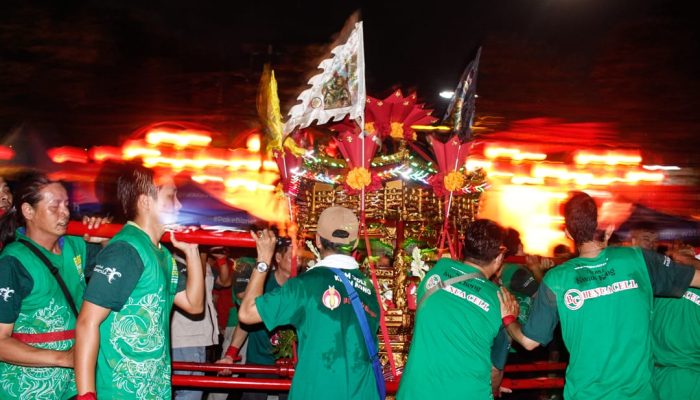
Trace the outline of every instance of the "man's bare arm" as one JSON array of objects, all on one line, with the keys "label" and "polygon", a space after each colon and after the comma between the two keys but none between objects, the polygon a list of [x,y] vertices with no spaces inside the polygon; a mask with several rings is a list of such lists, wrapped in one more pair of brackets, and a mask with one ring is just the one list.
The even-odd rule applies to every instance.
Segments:
[{"label": "man's bare arm", "polygon": [[73,367],[73,349],[65,351],[42,349],[31,346],[11,337],[14,328],[14,324],[0,323],[0,361],[11,364],[29,367],[65,367],[69,368]]},{"label": "man's bare arm", "polygon": [[107,317],[111,310],[94,304],[84,300],[76,325],[75,366],[75,371],[78,394],[85,394],[89,392],[95,392],[95,374],[96,362],[99,349],[100,337],[100,333],[99,329],[100,325]]},{"label": "man's bare arm", "polygon": [[[265,278],[268,272],[262,273],[254,269],[253,271],[239,309],[239,320],[246,324],[254,324],[263,321],[257,309],[255,299],[263,294]],[[276,241],[276,236],[272,231],[264,230],[258,233],[250,232],[256,242],[257,256],[258,262],[264,262],[270,265],[273,257]]]}]

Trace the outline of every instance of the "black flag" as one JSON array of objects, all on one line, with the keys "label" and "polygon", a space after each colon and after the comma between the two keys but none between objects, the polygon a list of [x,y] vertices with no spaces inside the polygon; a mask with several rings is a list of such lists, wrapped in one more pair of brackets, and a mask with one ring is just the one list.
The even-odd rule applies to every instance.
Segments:
[{"label": "black flag", "polygon": [[450,104],[443,119],[444,123],[452,127],[453,132],[457,134],[460,140],[463,142],[470,139],[472,132],[472,126],[475,114],[476,84],[481,48],[479,48],[475,58],[468,64],[461,77]]}]

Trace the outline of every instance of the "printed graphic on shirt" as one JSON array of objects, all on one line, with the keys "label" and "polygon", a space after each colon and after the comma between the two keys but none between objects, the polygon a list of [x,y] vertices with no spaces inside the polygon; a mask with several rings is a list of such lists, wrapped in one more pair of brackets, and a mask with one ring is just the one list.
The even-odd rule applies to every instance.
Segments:
[{"label": "printed graphic on shirt", "polygon": [[700,295],[697,294],[690,291],[686,291],[684,295],[683,294],[683,298],[690,301],[699,306],[700,306]]},{"label": "printed graphic on shirt", "polygon": [[322,295],[322,304],[329,309],[332,310],[336,309],[341,303],[341,298],[340,293],[336,290],[334,286],[331,285]]},{"label": "printed graphic on shirt", "polygon": [[632,279],[612,283],[609,285],[586,290],[570,289],[564,295],[565,306],[571,310],[579,310],[584,304],[585,300],[592,299],[599,297],[610,295],[623,291],[637,289],[638,287],[637,283]]},{"label": "printed graphic on shirt", "polygon": [[112,267],[105,267],[101,265],[96,265],[93,272],[101,274],[106,276],[108,280],[108,282],[110,285],[113,281],[115,279],[122,276],[122,275],[116,268]]},{"label": "printed graphic on shirt", "polygon": [[440,278],[441,277],[436,274],[430,277],[426,283],[426,290],[430,290],[431,289],[439,284],[441,280]]},{"label": "printed graphic on shirt", "polygon": [[[370,289],[366,284],[364,280],[349,273],[344,273],[346,277],[352,284],[354,288],[363,292],[368,295],[371,295],[372,293]],[[334,277],[335,281],[342,282],[342,280],[336,274]]]},{"label": "printed graphic on shirt", "polygon": [[121,313],[115,317],[111,328],[111,345],[122,355],[115,366],[113,374],[115,387],[128,393],[135,394],[137,398],[163,398],[167,396],[170,377],[162,366],[166,362],[161,349],[165,344],[165,339],[159,330],[163,316],[163,290],[159,289],[158,293],[145,296],[136,302],[130,296]]},{"label": "printed graphic on shirt", "polygon": [[2,297],[5,302],[8,302],[11,296],[15,291],[9,287],[4,287],[6,288],[0,288],[0,297]]},{"label": "printed graphic on shirt", "polygon": [[468,294],[466,298],[468,301],[476,305],[480,308],[487,312],[490,310],[490,304],[484,300],[479,297],[472,294]]}]

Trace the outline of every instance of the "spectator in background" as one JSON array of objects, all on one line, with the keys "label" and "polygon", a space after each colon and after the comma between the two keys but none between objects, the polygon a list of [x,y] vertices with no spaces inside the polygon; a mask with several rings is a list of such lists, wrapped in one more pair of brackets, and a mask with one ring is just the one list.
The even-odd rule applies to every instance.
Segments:
[{"label": "spectator in background", "polygon": [[554,247],[553,252],[553,257],[563,262],[564,261],[568,260],[574,257],[574,254],[569,246],[564,244],[559,244]]},{"label": "spectator in background", "polygon": [[[276,360],[273,348],[273,343],[276,339],[278,329],[272,330],[267,330],[264,324],[245,325],[238,323],[231,345],[226,349],[225,354],[217,363],[230,364],[234,363],[238,358],[240,344],[247,338],[248,342],[246,352],[246,362],[251,364],[264,365],[274,365]],[[290,279],[292,270],[292,258],[293,250],[291,246],[291,239],[281,238],[276,246],[274,260],[273,273],[267,276],[264,288],[264,293],[269,293],[276,289],[281,287]],[[269,394],[262,392],[244,392],[241,400],[266,400]],[[248,374],[247,377],[254,378],[273,378],[278,377],[264,374]],[[287,399],[287,394],[279,394],[280,400]],[[300,264],[297,259],[297,266]]]},{"label": "spectator in background", "polygon": [[[217,312],[212,300],[212,293],[215,282],[221,286],[231,286],[231,276],[222,247],[216,247],[200,253],[205,277],[205,305],[203,314],[192,315],[176,307],[171,319],[171,337],[172,361],[196,362],[201,363],[206,362],[206,348],[219,343],[219,332],[217,320]],[[200,400],[203,395],[203,391],[185,390],[177,390],[174,397],[178,400]],[[181,256],[175,255],[175,259],[181,274],[187,275],[186,262]],[[203,375],[203,372],[180,371],[176,374],[191,375]]]},{"label": "spectator in background", "polygon": [[[504,262],[502,268],[497,275],[500,280],[501,284],[514,294],[518,300],[520,307],[520,312],[518,316],[519,321],[523,323],[527,320],[532,302],[532,298],[537,291],[543,272],[533,261],[531,265],[532,270],[539,271],[537,279],[530,269],[522,265],[510,262]],[[524,256],[533,260],[533,258],[525,255],[519,232],[512,228],[507,228],[503,243],[506,248],[505,259],[514,256]]]},{"label": "spectator in background", "polygon": [[0,176],[0,217],[6,213],[12,208],[13,202],[13,197],[9,186],[4,177]]},{"label": "spectator in background", "polygon": [[629,239],[630,245],[639,247],[647,250],[656,251],[658,236],[657,227],[651,222],[642,221],[634,224],[630,230]]}]

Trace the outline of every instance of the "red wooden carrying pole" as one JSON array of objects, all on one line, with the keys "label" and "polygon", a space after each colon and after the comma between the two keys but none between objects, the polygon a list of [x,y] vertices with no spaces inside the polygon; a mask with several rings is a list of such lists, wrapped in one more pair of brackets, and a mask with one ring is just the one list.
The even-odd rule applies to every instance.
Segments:
[{"label": "red wooden carrying pole", "polygon": [[[267,390],[288,391],[292,380],[271,378],[270,379],[180,375],[172,374],[172,385],[178,387],[196,387],[203,388],[236,389]],[[177,370],[215,372],[228,369],[234,373],[257,373],[276,374],[284,378],[291,378],[294,373],[294,368],[288,365],[278,365],[270,366],[234,364],[236,365],[190,363],[184,362],[173,362],[172,369]],[[540,378],[515,379],[504,378],[501,386],[516,390],[549,389],[560,389],[564,387],[564,378],[558,377],[544,377]],[[559,370],[564,363],[555,363],[546,362],[540,363],[512,365],[506,367],[506,372],[526,372]],[[400,378],[386,382],[387,393],[396,393],[400,382]]]},{"label": "red wooden carrying pole", "polygon": [[181,387],[215,388],[220,389],[240,389],[261,390],[288,391],[291,386],[291,380],[273,379],[251,378],[220,377],[208,376],[179,375],[172,375],[172,386]]},{"label": "red wooden carrying pole", "polygon": [[[246,248],[255,248],[255,243],[249,232],[215,232],[199,229],[190,231],[176,232],[175,236],[177,240],[204,245]],[[111,238],[121,229],[123,225],[117,224],[105,224],[96,229],[88,229],[87,226],[79,222],[72,221],[68,223],[67,234],[79,236],[86,234],[96,237],[104,237]],[[170,235],[167,233],[160,239],[165,242],[170,242]]]},{"label": "red wooden carrying pole", "polygon": [[567,369],[567,364],[562,362],[534,362],[527,364],[516,364],[506,365],[504,371],[507,373],[538,372],[543,371],[563,371]]},{"label": "red wooden carrying pole", "polygon": [[296,370],[292,364],[272,365],[235,364],[208,364],[189,362],[172,362],[172,370],[188,371],[217,372],[228,370],[235,374],[241,373],[264,374],[278,375],[282,377],[291,378]]}]

